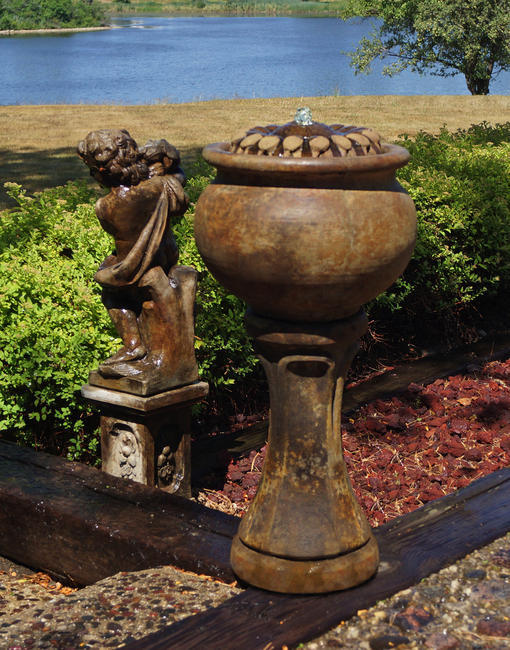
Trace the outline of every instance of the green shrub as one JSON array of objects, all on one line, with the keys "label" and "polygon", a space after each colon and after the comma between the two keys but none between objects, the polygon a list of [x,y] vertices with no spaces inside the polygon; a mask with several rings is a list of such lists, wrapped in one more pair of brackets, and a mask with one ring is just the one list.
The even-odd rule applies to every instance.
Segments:
[{"label": "green shrub", "polygon": [[91,27],[105,24],[105,14],[100,4],[94,0],[0,0],[0,30],[7,30],[71,27]]},{"label": "green shrub", "polygon": [[413,154],[410,164],[398,172],[399,179],[414,200],[418,216],[418,238],[413,258],[401,279],[371,306],[372,314],[378,319],[404,318],[408,327],[414,323],[434,322],[434,331],[451,336],[455,331],[462,337],[462,320],[478,311],[482,316],[492,306],[510,297],[510,123],[493,126],[483,124],[474,126],[467,130],[450,133],[443,129],[438,136],[422,133],[412,139],[405,137],[401,143]]},{"label": "green shrub", "polygon": [[2,214],[0,233],[0,362],[0,431],[24,443],[55,451],[64,451],[71,457],[95,456],[97,439],[84,424],[90,412],[78,397],[79,388],[86,381],[88,373],[111,350],[113,335],[96,287],[90,281],[99,263],[111,248],[109,237],[101,231],[94,213],[92,202],[96,196],[83,185],[72,184],[44,192],[34,199],[27,197],[18,184],[9,184],[8,192],[19,204],[18,208]]},{"label": "green shrub", "polygon": [[[28,198],[18,185],[10,184],[9,192],[20,207],[1,214],[0,230],[0,435],[77,459],[94,461],[98,456],[97,420],[79,396],[80,386],[87,381],[88,372],[120,345],[100,299],[100,288],[92,279],[100,262],[111,251],[112,241],[97,224],[93,204],[97,194],[84,184],[73,183]],[[454,134],[443,131],[436,137],[424,133],[401,141],[412,153],[412,162],[398,176],[416,203],[418,214],[418,241],[413,259],[401,279],[368,307],[377,329],[387,332],[386,344],[391,343],[391,337],[424,338],[431,332],[449,337],[452,343],[459,343],[471,315],[489,318],[493,311],[510,320],[502,306],[510,304],[510,123],[493,127],[483,124]],[[186,189],[192,202],[186,215],[173,225],[181,253],[180,263],[193,265],[199,272],[196,318],[196,344],[201,376],[210,383],[215,398],[242,402],[248,382],[257,377],[257,363],[243,325],[244,304],[225,290],[207,273],[193,240],[194,203],[213,176],[213,170],[202,161],[193,169]]]},{"label": "green shrub", "polygon": [[[67,455],[70,459],[93,460],[98,452],[97,420],[79,395],[80,388],[87,381],[88,373],[120,345],[100,298],[100,287],[92,279],[99,264],[112,249],[112,240],[99,226],[93,206],[97,193],[78,183],[70,183],[64,187],[45,191],[33,198],[27,197],[19,185],[7,184],[9,195],[18,202],[19,208],[3,213],[0,228],[0,434],[23,443]],[[197,299],[196,332],[197,357],[202,378],[210,382],[213,391],[229,391],[236,381],[251,374],[256,363],[242,322],[244,305],[219,285],[205,269],[194,242],[192,213],[194,202],[211,177],[211,169],[200,165],[187,187],[192,203],[191,210],[173,227],[181,252],[180,263],[193,265],[199,272],[199,289]]]}]

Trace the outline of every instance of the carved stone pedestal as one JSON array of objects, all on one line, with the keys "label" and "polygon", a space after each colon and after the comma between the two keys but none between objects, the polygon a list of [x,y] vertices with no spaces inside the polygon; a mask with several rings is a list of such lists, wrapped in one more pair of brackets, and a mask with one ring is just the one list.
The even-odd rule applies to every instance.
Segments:
[{"label": "carved stone pedestal", "polygon": [[208,394],[208,383],[198,382],[147,397],[139,396],[99,387],[88,384],[82,387],[82,395],[101,410],[101,450],[103,471],[113,475],[129,479],[187,497],[191,496],[190,477],[190,432],[191,406]]},{"label": "carved stone pedestal", "polygon": [[232,566],[238,576],[253,585],[270,590],[292,593],[317,593],[349,588],[366,580],[375,573],[378,562],[378,549],[370,528],[353,494],[343,457],[340,427],[342,395],[346,372],[358,347],[358,340],[366,328],[366,315],[361,311],[353,317],[333,322],[309,324],[278,321],[248,314],[247,327],[265,369],[269,382],[271,411],[268,449],[263,474],[255,500],[241,522],[231,553]]}]

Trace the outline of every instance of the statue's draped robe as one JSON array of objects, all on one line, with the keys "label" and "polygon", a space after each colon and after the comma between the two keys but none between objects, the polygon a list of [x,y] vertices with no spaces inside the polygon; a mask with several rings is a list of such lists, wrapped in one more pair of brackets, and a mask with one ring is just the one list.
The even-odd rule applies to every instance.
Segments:
[{"label": "statue's draped robe", "polygon": [[136,285],[146,272],[154,266],[162,266],[167,273],[170,266],[176,258],[177,251],[175,241],[170,229],[169,215],[175,212],[177,207],[187,200],[181,185],[178,180],[171,176],[164,177],[163,189],[153,212],[132,248],[122,261],[117,261],[116,255],[111,255],[106,258],[96,273],[94,279],[105,288],[124,287]]}]

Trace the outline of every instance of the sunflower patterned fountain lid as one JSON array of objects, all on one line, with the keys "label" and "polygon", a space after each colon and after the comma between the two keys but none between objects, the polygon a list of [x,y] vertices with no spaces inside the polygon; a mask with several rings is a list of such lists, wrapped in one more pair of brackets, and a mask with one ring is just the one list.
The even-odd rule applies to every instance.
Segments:
[{"label": "sunflower patterned fountain lid", "polygon": [[327,125],[323,123],[313,121],[311,110],[307,107],[301,107],[296,112],[294,120],[283,125],[272,124],[265,126],[256,126],[239,134],[230,142],[230,152],[238,154],[295,158],[329,158],[367,156],[384,153],[381,143],[380,135],[372,129],[350,125],[337,124]]}]

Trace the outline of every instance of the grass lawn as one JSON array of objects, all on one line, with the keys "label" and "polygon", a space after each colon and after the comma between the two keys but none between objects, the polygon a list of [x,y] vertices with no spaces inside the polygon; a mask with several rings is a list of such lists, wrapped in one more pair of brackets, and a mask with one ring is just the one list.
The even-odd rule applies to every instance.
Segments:
[{"label": "grass lawn", "polygon": [[[101,128],[127,128],[140,145],[148,139],[164,137],[180,149],[186,167],[196,158],[202,147],[209,142],[229,139],[240,130],[259,124],[283,123],[292,119],[296,108],[302,105],[311,106],[316,121],[350,123],[374,127],[390,142],[404,132],[412,135],[421,130],[436,133],[444,125],[452,131],[479,122],[499,123],[510,121],[510,96],[354,96],[236,100],[220,100],[182,104],[159,104],[132,106],[88,105],[16,106],[0,106],[0,180],[20,183],[31,192],[62,184],[71,179],[88,178],[87,169],[75,153],[76,145],[89,131]],[[9,205],[3,190],[0,194],[0,209]]]},{"label": "grass lawn", "polygon": [[360,14],[356,0],[128,0],[130,2],[110,0],[100,0],[108,15],[202,15],[206,16],[215,15],[278,15],[287,16],[291,15],[304,16],[332,16],[347,17]]}]

